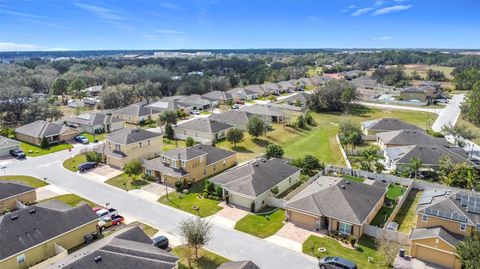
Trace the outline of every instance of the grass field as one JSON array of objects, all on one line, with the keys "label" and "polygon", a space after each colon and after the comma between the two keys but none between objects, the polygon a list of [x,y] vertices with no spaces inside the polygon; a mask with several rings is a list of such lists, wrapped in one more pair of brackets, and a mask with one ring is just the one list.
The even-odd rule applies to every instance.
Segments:
[{"label": "grass field", "polygon": [[419,200],[423,192],[416,190],[412,189],[408,195],[406,200],[401,208],[398,212],[394,220],[394,221],[398,223],[399,225],[398,231],[406,233],[410,233],[413,228],[415,228],[417,215],[416,210]]},{"label": "grass field", "polygon": [[82,204],[88,204],[91,208],[100,206],[86,199],[81,197],[74,194],[65,194],[67,195],[62,195],[43,200],[39,202],[43,202],[51,200],[58,200],[67,204],[73,207],[75,207]]},{"label": "grass field", "polygon": [[264,215],[249,214],[243,218],[238,221],[235,226],[235,229],[252,235],[261,238],[265,238],[273,235],[284,226],[283,222],[285,218],[285,210],[279,209],[274,212],[270,214]]},{"label": "grass field", "polygon": [[10,175],[6,176],[0,176],[0,181],[9,181],[21,183],[27,185],[31,187],[36,188],[42,187],[48,185],[48,183],[44,182],[44,181],[34,177],[29,176],[17,175]]},{"label": "grass field", "polygon": [[447,79],[453,79],[453,77],[451,74],[452,70],[453,72],[453,67],[443,66],[433,65],[416,64],[412,64],[408,65],[405,65],[405,73],[410,76],[413,71],[417,71],[422,77],[424,79],[426,79],[426,75],[428,70],[430,69],[435,70],[442,71]]},{"label": "grass field", "polygon": [[366,180],[363,178],[356,177],[347,175],[346,175],[341,176],[345,179],[352,181],[354,181],[362,183]]},{"label": "grass field", "polygon": [[87,161],[86,159],[86,155],[84,154],[78,154],[74,156],[65,160],[63,163],[63,167],[73,172],[77,172],[78,170],[78,166],[83,163]]},{"label": "grass field", "polygon": [[54,145],[49,148],[45,149],[42,149],[41,147],[23,142],[21,142],[20,147],[21,145],[21,148],[25,153],[28,157],[35,157],[44,155],[64,150],[68,149],[72,147],[72,145],[68,144],[60,144]]},{"label": "grass field", "polygon": [[229,262],[230,260],[224,257],[209,251],[203,248],[199,249],[199,259],[192,262],[192,267],[188,267],[188,263],[185,255],[186,251],[185,246],[180,246],[173,248],[172,253],[176,255],[180,258],[179,265],[179,269],[215,269],[225,262]]},{"label": "grass field", "polygon": [[476,134],[477,138],[472,141],[478,145],[480,145],[480,127],[476,126],[468,121],[464,119],[463,118],[461,114],[456,123],[457,127],[459,125],[463,125],[465,126],[475,134]]},{"label": "grass field", "polygon": [[164,138],[163,141],[163,149],[164,151],[168,151],[174,149],[178,146],[179,147],[185,147],[185,141],[183,140],[169,140],[168,138]]},{"label": "grass field", "polygon": [[135,180],[133,177],[129,177],[127,174],[123,173],[121,174],[108,180],[104,182],[106,183],[113,186],[114,186],[123,190],[128,189],[126,190],[139,189],[144,186],[149,184],[149,182],[141,178],[141,175],[135,177]]}]

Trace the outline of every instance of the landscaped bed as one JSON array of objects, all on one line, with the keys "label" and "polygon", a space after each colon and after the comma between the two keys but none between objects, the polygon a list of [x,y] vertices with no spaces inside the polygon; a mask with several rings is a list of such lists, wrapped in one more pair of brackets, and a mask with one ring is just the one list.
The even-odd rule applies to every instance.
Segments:
[{"label": "landscaped bed", "polygon": [[63,167],[73,172],[77,172],[78,170],[78,166],[81,164],[86,162],[86,155],[82,153],[74,156],[65,160],[63,163]]},{"label": "landscaped bed", "polygon": [[406,233],[410,233],[415,227],[417,218],[416,209],[420,198],[423,192],[416,190],[411,190],[408,195],[404,203],[401,208],[398,212],[394,220],[399,226],[398,231]]},{"label": "landscaped bed", "polygon": [[209,251],[203,248],[199,249],[199,259],[192,262],[192,267],[188,267],[188,262],[186,258],[185,252],[185,246],[180,246],[173,248],[172,253],[180,258],[179,265],[179,269],[186,269],[190,268],[195,269],[215,269],[225,262],[229,262],[230,260],[224,257]]},{"label": "landscaped bed", "polygon": [[41,148],[41,147],[23,142],[21,142],[20,146],[21,148],[25,153],[28,157],[33,157],[40,156],[68,149],[72,147],[72,146],[73,145],[64,143],[62,144],[53,145],[46,149]]},{"label": "landscaped bed", "polygon": [[86,199],[81,197],[74,194],[65,194],[67,195],[62,195],[54,197],[40,201],[41,202],[43,202],[51,200],[58,200],[67,204],[73,207],[80,206],[78,205],[84,204],[88,204],[91,208],[100,206]]},{"label": "landscaped bed", "polygon": [[126,191],[134,189],[139,189],[146,185],[150,184],[150,182],[143,179],[141,175],[133,177],[128,175],[124,173],[121,174],[108,180],[104,182],[106,183]]},{"label": "landscaped bed", "polygon": [[5,176],[0,176],[0,181],[9,181],[21,183],[27,185],[31,187],[36,188],[42,187],[48,185],[46,182],[37,178],[29,176],[17,175],[9,175]]},{"label": "landscaped bed", "polygon": [[265,238],[273,235],[284,226],[283,222],[285,218],[285,210],[280,209],[268,214],[249,214],[243,218],[238,221],[235,226],[235,229],[255,236],[261,238]]}]

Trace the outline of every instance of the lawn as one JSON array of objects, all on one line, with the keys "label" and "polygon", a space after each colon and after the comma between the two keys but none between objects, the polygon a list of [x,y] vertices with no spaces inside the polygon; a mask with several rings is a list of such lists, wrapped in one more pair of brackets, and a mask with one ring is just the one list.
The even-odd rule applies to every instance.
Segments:
[{"label": "lawn", "polygon": [[192,267],[188,267],[188,263],[185,257],[185,246],[180,246],[173,248],[172,253],[180,258],[179,265],[179,269],[189,269],[187,268],[196,269],[215,269],[225,262],[229,262],[230,260],[222,256],[218,255],[203,248],[199,249],[199,259],[192,262]]},{"label": "lawn", "polygon": [[164,151],[168,151],[174,149],[178,147],[184,147],[186,146],[184,140],[171,140],[167,138],[164,137],[163,142],[163,149]]},{"label": "lawn", "polygon": [[451,74],[452,70],[453,72],[453,67],[445,66],[432,65],[418,64],[409,64],[404,66],[405,68],[405,73],[410,76],[413,71],[417,71],[425,80],[428,69],[442,71],[447,79],[453,79],[453,77]]},{"label": "lawn", "polygon": [[[160,197],[158,201],[163,204],[182,210],[201,217],[206,217],[212,215],[216,213],[223,208],[218,205],[221,201],[205,198],[200,198],[199,195],[204,189],[204,180],[202,180],[193,184],[189,191],[191,191],[187,194],[183,193],[171,193],[167,195]],[[199,211],[193,209],[194,205],[198,207]]]},{"label": "lawn", "polygon": [[390,216],[394,210],[396,205],[397,205],[396,201],[398,197],[402,196],[405,192],[407,190],[403,187],[397,185],[391,184],[390,184],[387,191],[386,196],[386,201],[390,201],[392,203],[392,207],[382,206],[382,207],[370,224],[374,226],[381,227],[383,227]]},{"label": "lawn", "polygon": [[86,137],[90,142],[90,143],[94,143],[94,141],[95,137],[98,141],[102,141],[105,140],[108,134],[106,133],[98,134],[94,135],[87,133],[82,133],[81,135]]},{"label": "lawn", "polygon": [[472,141],[478,145],[480,145],[480,127],[476,126],[470,122],[464,119],[462,115],[461,114],[456,123],[457,127],[458,125],[462,125],[465,126],[477,136],[477,138]]},{"label": "lawn", "polygon": [[410,233],[413,228],[415,228],[417,216],[416,211],[417,206],[420,198],[423,192],[416,190],[411,190],[408,195],[403,205],[395,217],[394,221],[398,223],[399,225],[398,231],[406,233]]},{"label": "lawn", "polygon": [[127,189],[125,190],[139,189],[147,185],[151,183],[147,181],[142,179],[141,176],[132,177],[131,177],[124,173],[121,174],[108,180],[104,182],[106,183],[113,186],[114,186],[123,190]]},{"label": "lawn", "polygon": [[279,209],[274,212],[270,214],[263,215],[253,214],[249,214],[243,218],[238,221],[235,226],[235,229],[255,236],[261,238],[265,238],[273,235],[284,226],[283,222],[285,218],[285,210]]},{"label": "lawn", "polygon": [[20,147],[21,145],[21,149],[25,152],[28,157],[35,157],[44,155],[64,150],[68,149],[72,147],[72,146],[73,145],[64,143],[62,144],[52,145],[50,148],[44,149],[38,146],[23,142],[21,142]]},{"label": "lawn", "polygon": [[48,183],[44,182],[44,181],[34,177],[29,176],[17,175],[9,175],[7,176],[0,176],[0,180],[3,181],[10,181],[15,182],[22,183],[31,187],[36,188],[42,187],[48,185]]},{"label": "lawn", "polygon": [[352,181],[354,181],[358,182],[363,183],[365,179],[363,178],[356,177],[348,175],[343,175],[342,177],[345,179]]},{"label": "lawn", "polygon": [[[373,238],[364,235],[359,241],[356,249],[352,249],[344,247],[337,241],[329,237],[318,237],[311,235],[303,244],[303,253],[319,258],[327,256],[338,256],[354,262],[356,263],[358,268],[377,268],[379,269],[388,268],[385,259],[377,250],[375,246],[375,242]],[[321,247],[324,247],[328,251],[321,253],[317,250]],[[368,257],[373,257],[373,263],[368,262]]]},{"label": "lawn", "polygon": [[73,207],[75,207],[82,204],[88,204],[91,208],[100,206],[88,200],[74,194],[65,194],[67,195],[62,195],[54,197],[40,201],[41,202],[43,202],[51,200],[58,200],[63,202]]},{"label": "lawn", "polygon": [[65,160],[63,163],[63,167],[73,172],[77,172],[78,170],[78,166],[83,163],[87,161],[86,159],[86,155],[82,153],[74,156]]},{"label": "lawn", "polygon": [[404,194],[406,190],[407,189],[403,187],[398,185],[390,184],[388,187],[388,192],[387,190],[386,198],[389,200],[395,201],[396,199]]},{"label": "lawn", "polygon": [[131,226],[139,226],[149,237],[153,237],[158,231],[159,230],[149,225],[145,224],[141,222],[135,221],[128,225]]}]

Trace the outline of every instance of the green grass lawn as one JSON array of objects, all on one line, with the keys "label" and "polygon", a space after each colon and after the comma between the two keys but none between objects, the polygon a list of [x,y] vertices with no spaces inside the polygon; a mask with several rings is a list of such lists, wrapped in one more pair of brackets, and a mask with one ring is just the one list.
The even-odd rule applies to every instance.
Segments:
[{"label": "green grass lawn", "polygon": [[82,153],[74,156],[65,160],[63,163],[63,167],[73,172],[77,172],[78,170],[78,166],[83,163],[87,161],[86,159],[86,155]]},{"label": "green grass lawn", "polygon": [[[204,188],[204,180],[202,180],[193,184],[189,191],[191,191],[187,194],[181,193],[171,193],[167,195],[160,197],[158,201],[163,204],[182,210],[201,217],[206,217],[212,215],[216,213],[223,208],[218,205],[221,201],[205,198],[200,198],[199,196]],[[191,207],[196,206],[199,208],[199,213]]]},{"label": "green grass lawn", "polygon": [[180,147],[185,147],[185,141],[183,140],[171,140],[167,138],[164,137],[163,142],[163,150],[166,151],[168,151],[177,148],[177,146]]},{"label": "green grass lawn", "polygon": [[188,267],[188,264],[185,253],[186,253],[185,246],[180,246],[173,248],[172,253],[180,258],[179,265],[179,269],[215,269],[225,262],[229,262],[230,260],[224,257],[209,251],[203,248],[199,249],[199,259],[192,262],[192,267]]},{"label": "green grass lawn", "polygon": [[419,200],[423,192],[416,190],[412,189],[409,193],[403,205],[395,217],[394,221],[398,223],[399,225],[398,231],[406,233],[410,233],[412,229],[416,227],[416,221],[417,217],[416,210]]},{"label": "green grass lawn", "polygon": [[159,230],[151,226],[141,222],[135,221],[128,225],[131,226],[139,226],[149,237],[153,237],[158,231]]},{"label": "green grass lawn", "polygon": [[142,179],[141,176],[136,176],[135,179],[133,177],[129,177],[127,174],[123,173],[121,174],[108,180],[104,182],[106,183],[113,186],[114,186],[123,190],[128,189],[126,190],[139,189],[143,187],[151,183],[147,181]]},{"label": "green grass lawn", "polygon": [[468,121],[463,118],[461,114],[456,123],[457,127],[459,125],[463,125],[465,126],[474,133],[477,137],[477,138],[472,141],[476,143],[476,144],[480,144],[480,127],[475,125]]},{"label": "green grass lawn", "polygon": [[51,146],[50,148],[44,149],[38,146],[23,142],[21,142],[20,147],[21,145],[21,148],[25,153],[28,157],[35,157],[44,155],[64,150],[71,148],[73,146],[70,144],[59,144]]},{"label": "green grass lawn", "polygon": [[386,196],[387,199],[395,201],[396,199],[404,194],[406,190],[407,189],[403,187],[398,185],[391,184],[388,186],[388,190]]},{"label": "green grass lawn", "polygon": [[382,207],[370,224],[374,226],[380,227],[384,227],[385,223],[391,215],[394,210],[396,205],[397,205],[396,200],[396,199],[404,194],[406,190],[404,187],[392,184],[390,184],[387,191],[386,196],[386,201],[388,201],[392,202],[392,207],[382,206]]},{"label": "green grass lawn", "polygon": [[88,204],[91,208],[100,206],[86,199],[81,197],[74,194],[65,194],[67,195],[62,195],[54,197],[40,201],[41,202],[43,202],[51,200],[58,200],[67,204],[73,207],[75,207],[82,204]]},{"label": "green grass lawn", "polygon": [[285,218],[285,210],[279,209],[274,212],[267,215],[263,215],[249,214],[237,222],[235,226],[235,229],[255,236],[261,238],[265,238],[273,235],[284,226],[283,222]]},{"label": "green grass lawn", "polygon": [[9,181],[22,183],[31,187],[36,188],[42,187],[48,185],[48,183],[44,182],[44,181],[34,177],[29,176],[17,175],[8,175],[6,176],[0,176],[0,181]]},{"label": "green grass lawn", "polygon": [[352,181],[354,181],[358,182],[363,183],[365,179],[363,178],[356,177],[348,175],[343,175],[342,177],[345,179]]},{"label": "green grass lawn", "polygon": [[[359,241],[356,249],[352,249],[344,247],[337,241],[329,237],[318,237],[312,235],[303,243],[302,252],[308,255],[320,258],[327,256],[338,256],[356,263],[358,268],[367,268],[384,269],[388,268],[385,258],[377,250],[375,246],[375,242],[373,238],[364,235]],[[323,246],[327,251],[321,254],[317,249]],[[368,263],[368,257],[373,257],[373,263]]]},{"label": "green grass lawn", "polygon": [[81,135],[86,137],[90,142],[90,143],[94,143],[94,139],[95,137],[98,141],[102,141],[105,140],[108,134],[106,133],[98,134],[94,135],[87,133],[82,133]]}]

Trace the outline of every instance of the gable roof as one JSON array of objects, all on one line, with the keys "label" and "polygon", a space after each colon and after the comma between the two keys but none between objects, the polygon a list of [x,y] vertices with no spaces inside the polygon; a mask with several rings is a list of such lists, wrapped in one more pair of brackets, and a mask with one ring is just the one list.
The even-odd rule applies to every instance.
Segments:
[{"label": "gable roof", "polygon": [[290,81],[281,81],[276,84],[281,88],[285,90],[292,90],[296,88],[296,85]]},{"label": "gable roof", "polygon": [[261,85],[261,86],[264,90],[269,92],[276,91],[280,90],[278,85],[274,83],[270,82],[267,82]]},{"label": "gable roof", "polygon": [[175,128],[182,128],[212,134],[220,132],[228,129],[233,127],[232,125],[228,124],[208,118],[195,118],[195,119],[185,122],[174,127]]},{"label": "gable roof", "polygon": [[87,113],[79,115],[74,117],[67,118],[64,120],[68,123],[73,123],[87,126],[106,125],[108,124],[124,122],[121,118],[113,117],[111,115],[95,112],[92,113]]},{"label": "gable roof", "polygon": [[274,108],[268,105],[259,104],[255,104],[250,106],[245,106],[239,109],[239,110],[248,112],[252,114],[260,115],[273,116],[283,116],[284,114],[282,110],[277,108]]},{"label": "gable roof", "polygon": [[253,197],[257,197],[299,171],[299,168],[289,165],[285,160],[273,158],[269,160],[264,159],[260,160],[256,160],[235,168],[229,170],[210,179],[210,181],[220,185],[229,191],[238,193]]},{"label": "gable roof", "polygon": [[21,134],[33,137],[40,138],[53,136],[60,135],[71,129],[63,124],[59,124],[42,120],[37,120],[37,121],[21,126],[15,129],[15,132]]},{"label": "gable roof", "polygon": [[163,134],[158,132],[153,132],[138,128],[134,129],[125,128],[113,132],[111,133],[107,136],[107,140],[114,143],[123,144],[129,144],[142,141],[145,140],[163,136]]},{"label": "gable roof", "polygon": [[181,147],[173,149],[169,151],[163,153],[163,155],[169,158],[179,160],[183,160],[185,161],[197,158],[204,155],[207,155],[206,162],[207,165],[214,163],[218,161],[237,154],[235,152],[226,150],[209,145],[199,144],[187,148]]},{"label": "gable roof", "polygon": [[220,91],[216,90],[217,91],[211,91],[202,95],[202,97],[206,99],[215,101],[222,100],[226,101],[227,100],[232,98],[232,95],[229,93],[224,91]]},{"label": "gable roof", "polygon": [[[57,200],[52,200],[46,202],[23,208],[6,214],[0,217],[0,246],[0,260],[4,259],[17,254],[29,248],[47,241],[57,236],[97,220],[98,217],[89,206],[85,204],[73,208]],[[11,216],[17,216],[17,219],[12,219]]]},{"label": "gable roof", "polygon": [[249,260],[245,260],[247,261],[240,261],[230,262],[224,263],[217,268],[218,269],[261,269],[256,264]]},{"label": "gable roof", "polygon": [[251,117],[255,116],[254,115],[250,113],[245,111],[235,110],[231,110],[221,113],[214,113],[209,116],[210,119],[213,120],[220,122],[229,123],[233,123],[237,124],[246,125]]},{"label": "gable roof", "polygon": [[143,103],[136,103],[138,104],[133,104],[128,106],[124,108],[119,109],[113,112],[112,113],[112,114],[117,115],[136,116],[138,117],[151,115],[160,113],[160,111],[155,109],[154,108]]},{"label": "gable roof", "polygon": [[429,145],[448,146],[449,144],[445,138],[437,138],[430,135],[422,131],[405,129],[406,130],[401,130],[385,132],[379,133],[375,135],[385,144],[400,145]]},{"label": "gable roof", "polygon": [[412,158],[416,158],[422,161],[423,165],[428,166],[436,166],[440,164],[440,160],[445,156],[449,157],[453,164],[468,161],[468,155],[466,151],[461,148],[457,147],[451,148],[442,146],[432,145],[410,145],[406,146],[385,148],[385,152],[389,157],[395,164],[405,164],[409,163]]},{"label": "gable roof", "polygon": [[20,144],[20,142],[3,136],[0,136],[0,148],[7,148],[17,146],[17,148]]},{"label": "gable roof", "polygon": [[[15,196],[28,192],[33,191],[35,191],[35,188],[26,185],[13,182],[6,182],[0,181],[0,200],[2,200]],[[33,202],[35,201],[30,201]]]},{"label": "gable roof", "polygon": [[307,93],[303,92],[298,92],[286,98],[285,98],[281,100],[290,101],[294,101],[298,100],[302,102],[306,102],[310,100],[311,100],[311,95]]},{"label": "gable roof", "polygon": [[338,177],[322,176],[292,198],[285,206],[292,209],[319,216],[326,216],[356,224],[363,224],[376,205],[384,196],[387,191],[386,188],[347,180]]},{"label": "gable roof", "polygon": [[449,232],[443,228],[441,227],[435,227],[431,228],[418,228],[412,231],[409,238],[411,240],[416,240],[432,238],[437,238],[441,239],[447,243],[454,247],[460,242],[463,240],[463,236],[455,235]]},{"label": "gable roof", "polygon": [[248,85],[250,86],[246,86],[245,89],[247,91],[253,92],[258,94],[262,94],[266,92],[266,90],[260,85]]},{"label": "gable roof", "polygon": [[198,106],[210,105],[211,103],[212,102],[208,99],[204,98],[200,95],[196,94],[191,94],[193,95],[186,96],[179,99],[178,102],[182,104],[191,105],[200,105]]},{"label": "gable roof", "polygon": [[405,122],[397,118],[381,118],[379,119],[372,120],[368,121],[365,121],[361,123],[363,127],[364,128],[369,130],[370,131],[378,131],[376,132],[383,131],[383,132],[390,131],[407,129],[410,130],[417,130],[421,131],[424,130],[415,125],[408,123]]}]

